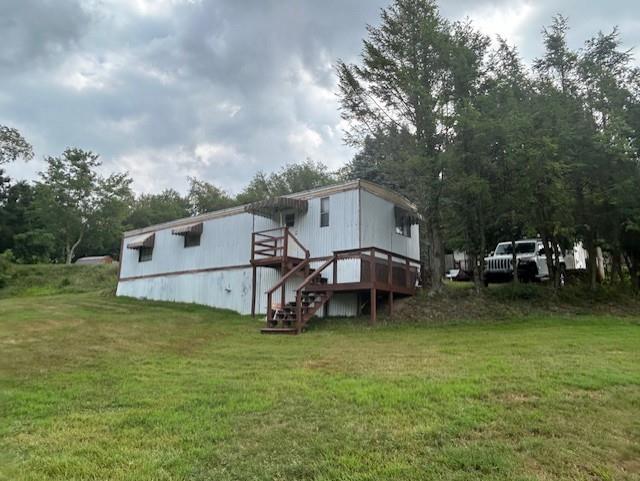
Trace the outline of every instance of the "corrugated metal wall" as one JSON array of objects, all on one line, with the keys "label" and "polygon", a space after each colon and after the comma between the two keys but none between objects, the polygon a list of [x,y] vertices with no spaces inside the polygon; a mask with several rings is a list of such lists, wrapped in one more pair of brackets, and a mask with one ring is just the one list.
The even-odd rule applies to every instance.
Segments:
[{"label": "corrugated metal wall", "polygon": [[[310,252],[311,257],[322,257],[332,255],[333,251],[373,246],[382,248],[415,258],[419,258],[418,226],[412,226],[412,238],[407,238],[395,233],[394,204],[363,190],[353,190],[330,194],[329,227],[320,227],[320,198],[310,198],[307,214],[297,216],[291,231]],[[171,234],[171,228],[156,231],[155,243],[152,261],[138,263],[138,250],[126,249],[127,239],[125,239],[121,275],[124,278],[194,270],[246,265],[250,262],[252,232],[273,228],[283,224],[278,221],[244,213],[204,221],[200,247],[184,248],[183,237]],[[169,301],[190,302],[231,309],[247,315],[251,309],[251,267],[230,270],[165,276],[119,282],[118,295]],[[266,313],[266,292],[280,277],[279,271],[271,268],[258,268],[257,312]],[[357,314],[357,296],[353,294],[335,295],[329,305],[329,315],[348,316]],[[360,280],[360,262],[356,258],[339,261],[338,282],[355,282]],[[287,301],[295,300],[295,290],[303,279],[297,276],[287,284]],[[332,279],[332,266],[322,272],[327,279]],[[303,253],[292,249],[290,255],[303,257]],[[322,260],[312,263],[313,268],[320,267]],[[273,302],[279,302],[279,296],[275,296]]]},{"label": "corrugated metal wall", "polygon": [[320,198],[313,198],[308,201],[308,212],[296,219],[296,224],[290,231],[309,249],[312,257],[329,256],[336,250],[349,249],[358,247],[359,230],[358,197],[358,189],[337,193],[329,196],[330,202],[329,226],[320,228]]},{"label": "corrugated metal wall", "polygon": [[395,216],[393,203],[362,190],[361,195],[362,210],[361,243],[362,247],[378,247],[419,260],[419,225],[411,225],[411,238],[395,233]]},{"label": "corrugated metal wall", "polygon": [[[147,299],[193,303],[234,310],[242,314],[250,314],[251,308],[252,269],[250,268],[221,271],[158,277],[128,281],[119,283],[116,295]],[[278,272],[273,269],[261,269],[258,276],[258,292],[266,292],[279,278]],[[257,297],[257,312],[266,313],[266,296],[261,295]]]},{"label": "corrugated metal wall", "polygon": [[184,237],[177,235],[173,235],[170,228],[155,232],[155,243],[152,260],[148,262],[138,262],[138,250],[126,249],[127,239],[125,239],[121,277],[130,277],[180,271],[244,265],[249,263],[251,254],[251,234],[254,229],[259,230],[268,229],[277,226],[275,222],[265,218],[244,213],[236,215],[214,219],[204,222],[200,246],[184,248]]}]

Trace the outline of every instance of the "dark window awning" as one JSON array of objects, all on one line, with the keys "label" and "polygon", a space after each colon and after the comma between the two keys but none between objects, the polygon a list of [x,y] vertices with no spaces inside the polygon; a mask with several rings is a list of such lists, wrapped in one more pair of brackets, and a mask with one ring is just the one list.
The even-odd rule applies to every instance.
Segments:
[{"label": "dark window awning", "polygon": [[308,201],[304,200],[285,197],[275,197],[255,202],[245,206],[245,212],[250,213],[264,217],[271,218],[276,214],[286,211],[294,211],[298,213],[306,213],[308,209]]},{"label": "dark window awning", "polygon": [[152,248],[154,247],[155,239],[155,232],[150,234],[146,234],[135,237],[127,243],[127,248],[131,249]]},{"label": "dark window awning", "polygon": [[394,212],[396,220],[400,223],[407,223],[410,225],[418,224],[421,220],[421,216],[417,212],[398,206],[394,206]]},{"label": "dark window awning", "polygon": [[188,234],[202,234],[203,230],[203,222],[198,222],[200,223],[195,223],[177,227],[171,230],[173,235],[182,235],[184,236]]}]

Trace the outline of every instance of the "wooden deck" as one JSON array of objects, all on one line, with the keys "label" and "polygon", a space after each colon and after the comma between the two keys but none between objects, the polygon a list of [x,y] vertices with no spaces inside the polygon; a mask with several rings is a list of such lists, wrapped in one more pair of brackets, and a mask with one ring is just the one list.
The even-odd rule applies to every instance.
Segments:
[{"label": "wooden deck", "polygon": [[[255,316],[256,292],[256,272],[258,267],[276,268],[281,271],[281,278],[267,293],[267,325],[261,332],[276,334],[296,334],[301,332],[313,316],[328,303],[335,292],[368,293],[370,302],[370,323],[376,323],[378,298],[382,295],[387,297],[389,312],[393,312],[394,296],[410,296],[415,294],[420,264],[418,260],[375,247],[370,247],[336,251],[330,256],[325,257],[321,266],[316,269],[310,267],[310,253],[287,228],[283,227],[254,233],[252,237],[252,252],[251,263],[253,267],[252,300],[252,315]],[[342,262],[355,259],[360,259],[360,281],[340,282],[338,265]],[[285,303],[285,291],[287,283],[296,275],[304,278],[296,289],[296,301]],[[293,248],[304,253],[304,258],[291,255]],[[280,301],[276,306],[273,302],[274,295],[279,291]]]}]

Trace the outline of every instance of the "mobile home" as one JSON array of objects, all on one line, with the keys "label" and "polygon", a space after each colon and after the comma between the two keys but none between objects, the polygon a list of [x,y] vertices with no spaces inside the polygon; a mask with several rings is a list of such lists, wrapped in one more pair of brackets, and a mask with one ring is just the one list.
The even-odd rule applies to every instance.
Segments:
[{"label": "mobile home", "polygon": [[233,310],[243,314],[267,314],[267,324],[263,332],[299,333],[313,315],[348,316],[369,313],[374,321],[379,304],[386,303],[392,310],[394,297],[413,295],[419,275],[419,216],[415,206],[405,198],[387,189],[367,181],[358,180],[270,199],[126,232],[123,238],[117,295],[148,299],[195,303]]}]

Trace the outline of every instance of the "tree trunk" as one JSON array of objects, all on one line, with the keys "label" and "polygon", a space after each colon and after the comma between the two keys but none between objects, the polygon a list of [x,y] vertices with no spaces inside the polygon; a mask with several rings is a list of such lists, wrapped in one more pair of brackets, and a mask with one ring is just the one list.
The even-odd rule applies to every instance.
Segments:
[{"label": "tree trunk", "polygon": [[636,292],[640,292],[640,269],[638,265],[640,262],[634,255],[628,256],[627,254],[623,254],[624,260],[630,275],[632,287]]},{"label": "tree trunk", "polygon": [[487,238],[485,234],[484,217],[482,209],[479,209],[478,215],[480,231],[480,254],[478,260],[477,258],[478,269],[480,273],[480,288],[484,287],[484,258],[487,254]]},{"label": "tree trunk", "polygon": [[427,237],[429,244],[429,257],[431,280],[431,290],[434,292],[440,291],[443,285],[444,269],[444,247],[440,227],[433,219],[429,219],[427,223]]},{"label": "tree trunk", "polygon": [[516,240],[512,239],[511,243],[512,249],[512,261],[513,281],[514,283],[518,283],[519,281],[517,269],[517,259],[516,244]]},{"label": "tree trunk", "polygon": [[472,273],[473,277],[474,289],[476,293],[479,293],[482,285],[482,275],[480,267],[480,263],[478,261],[479,257],[477,255],[469,254],[469,258],[472,263],[473,267]]},{"label": "tree trunk", "polygon": [[547,266],[549,278],[555,283],[555,269],[553,257],[552,241],[548,235],[543,235],[543,243]]},{"label": "tree trunk", "polygon": [[585,240],[588,257],[587,264],[590,282],[590,289],[595,291],[597,284],[597,251],[593,237],[590,234]]},{"label": "tree trunk", "polygon": [[67,241],[67,249],[66,264],[69,265],[71,264],[74,257],[74,254],[76,249],[82,240],[84,232],[85,231],[82,231],[79,237],[73,245],[69,248],[68,243]]},{"label": "tree trunk", "polygon": [[553,276],[554,284],[554,290],[560,288],[561,279],[562,271],[560,261],[560,254],[561,254],[559,246],[557,241],[554,237],[552,248],[554,255],[554,278]]},{"label": "tree trunk", "polygon": [[612,260],[611,279],[613,283],[624,284],[624,278],[623,274],[622,269],[621,255],[618,249],[614,249],[612,253]]}]

